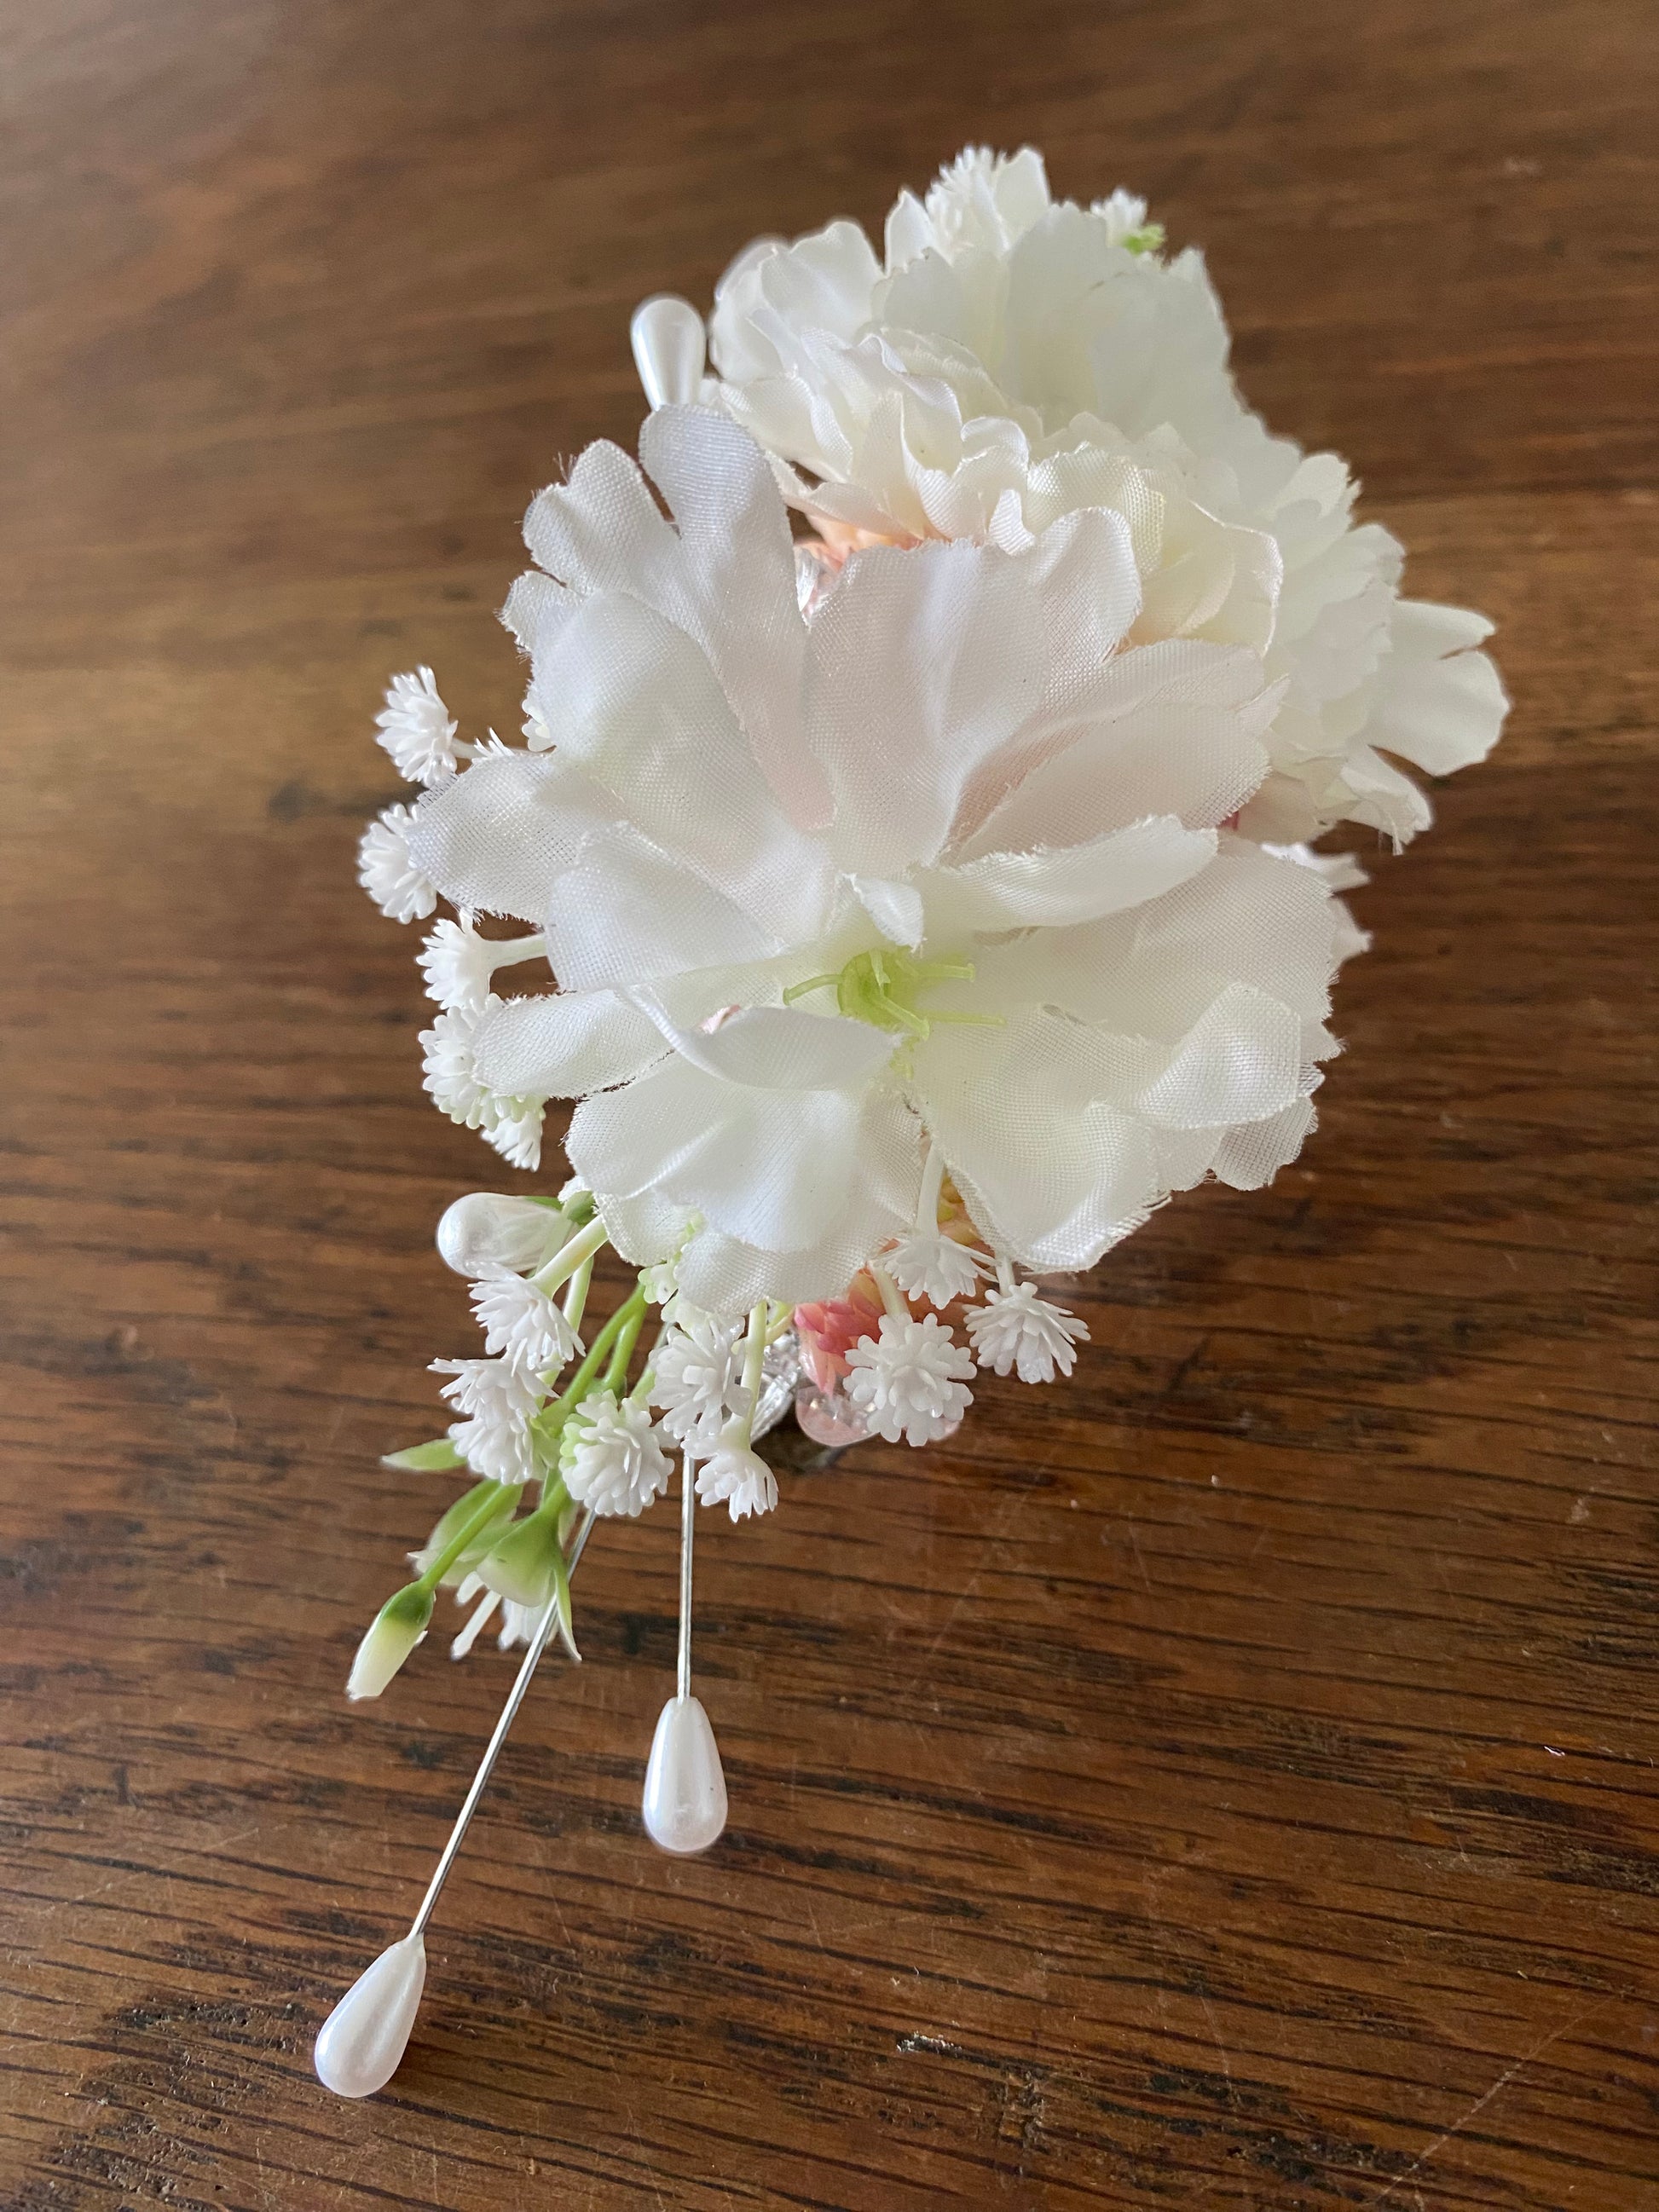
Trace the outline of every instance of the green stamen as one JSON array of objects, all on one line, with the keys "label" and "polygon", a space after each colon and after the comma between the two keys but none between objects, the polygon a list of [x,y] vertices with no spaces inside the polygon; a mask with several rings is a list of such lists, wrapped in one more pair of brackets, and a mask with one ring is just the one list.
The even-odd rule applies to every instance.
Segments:
[{"label": "green stamen", "polygon": [[917,993],[937,983],[975,981],[975,969],[973,962],[957,960],[920,961],[901,949],[887,946],[854,955],[838,972],[809,978],[784,990],[785,1005],[820,990],[834,988],[841,1014],[897,1034],[911,1043],[925,1042],[935,1024],[1004,1026],[1005,1017],[997,1014],[926,1011],[915,1003]]}]

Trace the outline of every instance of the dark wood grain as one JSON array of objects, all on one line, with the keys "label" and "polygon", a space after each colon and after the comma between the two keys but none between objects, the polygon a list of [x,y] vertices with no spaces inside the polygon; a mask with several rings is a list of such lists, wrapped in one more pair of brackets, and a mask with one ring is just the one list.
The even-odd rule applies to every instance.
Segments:
[{"label": "dark wood grain", "polygon": [[[1651,19],[1613,0],[11,0],[3,17],[4,2060],[0,2199],[9,2208],[1390,2208],[1392,2212],[1639,2212],[1659,2203],[1659,1552],[1654,1482],[1655,244]],[[509,724],[518,681],[492,614],[528,494],[591,436],[632,437],[625,322],[659,288],[702,295],[751,232],[868,220],[966,139],[1041,143],[1060,189],[1150,193],[1173,238],[1211,251],[1252,396],[1308,442],[1349,454],[1412,549],[1420,592],[1498,617],[1511,733],[1489,768],[1444,789],[1434,833],[1362,895],[1376,946],[1348,972],[1336,1066],[1304,1160],[1270,1192],[1178,1202],[1130,1241],[1084,1294],[1095,1340],[1069,1389],[988,1387],[956,1444],[922,1455],[872,1447],[788,1486],[784,1511],[704,1546],[700,1662],[729,1765],[730,1832],[708,1860],[670,1862],[642,1840],[635,1811],[643,1754],[672,1675],[674,1528],[607,1528],[583,1571],[585,1666],[538,1685],[433,1940],[428,2005],[408,2063],[386,2098],[347,2107],[326,2098],[308,2046],[328,2004],[397,1932],[507,1680],[432,1645],[379,1708],[349,1711],[347,1657],[435,1486],[394,1476],[375,1455],[434,1426],[434,1353],[466,1346],[464,1301],[429,1246],[439,1209],[490,1157],[423,1101],[412,949],[351,881],[360,817],[392,794],[367,737],[379,685],[429,658],[470,719]]]}]

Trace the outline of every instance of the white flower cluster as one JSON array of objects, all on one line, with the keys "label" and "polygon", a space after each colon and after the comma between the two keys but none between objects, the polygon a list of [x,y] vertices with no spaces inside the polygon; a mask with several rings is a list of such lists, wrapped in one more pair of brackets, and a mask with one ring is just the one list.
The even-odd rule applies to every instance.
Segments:
[{"label": "white flower cluster", "polygon": [[[421,1039],[434,1101],[521,1168],[538,1166],[545,1103],[575,1101],[565,1148],[581,1186],[578,1212],[477,1197],[447,1216],[440,1243],[473,1282],[488,1357],[445,1364],[455,1448],[490,1482],[541,1485],[544,1503],[490,1553],[489,1589],[521,1604],[547,1530],[567,1508],[637,1514],[665,1488],[671,1446],[696,1467],[697,1495],[740,1517],[773,1505],[777,1485],[752,1445],[764,1361],[792,1326],[811,1376],[869,1433],[921,1444],[952,1431],[979,1370],[1039,1382],[1071,1371],[1086,1330],[1024,1278],[1087,1270],[1178,1190],[1266,1184],[1313,1129],[1337,968],[1364,943],[1338,895],[1359,872],[1305,842],[1343,821],[1406,842],[1430,817],[1400,760],[1435,775],[1483,757],[1506,706],[1478,617],[1401,599],[1397,542],[1352,514],[1355,488],[1341,462],[1270,434],[1234,387],[1221,312],[1195,252],[1170,256],[1138,199],[1056,204],[1030,150],[1006,158],[973,150],[890,216],[880,255],[854,224],[748,248],[720,281],[708,330],[686,303],[659,298],[635,316],[635,346],[651,406],[637,459],[598,442],[530,507],[532,566],[503,615],[529,665],[522,746],[461,743],[429,669],[392,679],[379,738],[418,793],[368,827],[359,872],[386,913],[408,921],[449,903],[419,956],[436,1015]],[[572,1242],[578,1217],[642,1273],[610,1367],[559,1399],[596,1243]],[[664,1330],[631,1389],[625,1372],[648,1296]],[[500,971],[536,963],[545,988],[500,996]],[[939,1316],[961,1304],[966,1342]],[[421,1632],[413,1599],[392,1626]]]},{"label": "white flower cluster", "polygon": [[1403,549],[1384,528],[1352,521],[1356,487],[1342,461],[1273,435],[1242,401],[1228,369],[1229,333],[1199,252],[1165,257],[1142,203],[1121,192],[1088,209],[1052,200],[1041,155],[1029,148],[1011,158],[966,151],[921,200],[902,192],[889,216],[880,257],[857,226],[842,221],[791,245],[762,240],[739,255],[717,288],[709,337],[718,379],[707,392],[773,456],[785,494],[833,546],[969,538],[1020,550],[1070,511],[1098,505],[1121,513],[1133,532],[1144,595],[1133,635],[1242,642],[1258,651],[1279,696],[1261,738],[1272,766],[1246,803],[1239,826],[1262,839],[1304,839],[1342,818],[1375,825],[1401,843],[1429,823],[1427,802],[1390,756],[1438,775],[1484,757],[1497,738],[1506,702],[1490,659],[1473,650],[1491,631],[1480,617],[1399,598]]}]

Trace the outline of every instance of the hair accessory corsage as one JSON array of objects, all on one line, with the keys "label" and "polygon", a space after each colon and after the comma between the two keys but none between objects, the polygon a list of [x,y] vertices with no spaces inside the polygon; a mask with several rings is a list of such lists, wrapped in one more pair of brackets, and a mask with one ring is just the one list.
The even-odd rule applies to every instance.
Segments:
[{"label": "hair accessory corsage", "polygon": [[[440,1254],[468,1283],[483,1355],[438,1360],[448,1433],[387,1463],[467,1480],[361,1643],[347,1693],[378,1697],[453,1597],[458,1658],[489,1628],[525,1657],[415,1923],[342,2000],[317,2040],[318,2073],[346,2096],[378,2090],[401,2059],[424,1981],[423,1929],[530,1678],[550,1640],[577,1657],[571,1581],[598,1519],[641,1514],[679,1481],[680,1666],[645,1766],[643,1825],[671,1852],[708,1848],[727,1817],[719,1748],[690,1676],[693,1539],[698,1503],[741,1519],[779,1506],[777,1472],[757,1445],[790,1411],[817,1444],[934,1443],[955,1433],[981,1371],[1041,1386],[1071,1374],[1088,1332],[1042,1280],[1091,1268],[1163,1203],[1209,1177],[1253,1189],[1295,1157],[1314,1126],[1336,969],[1364,944],[1339,894],[1364,876],[1307,842],[1344,821],[1370,825],[1401,846],[1430,819],[1405,764],[1437,775],[1485,757],[1506,706],[1478,616],[1400,598],[1401,546],[1351,514],[1356,489],[1342,462],[1271,434],[1236,392],[1220,309],[1196,252],[1170,257],[1139,199],[1055,204],[1030,149],[1008,159],[975,150],[891,210],[881,255],[854,224],[746,248],[720,283],[708,326],[685,301],[653,299],[634,319],[635,351],[651,409],[635,459],[600,441],[530,506],[531,560],[502,615],[528,665],[522,744],[463,741],[429,668],[392,678],[377,733],[416,795],[368,827],[361,880],[392,919],[433,922],[417,959],[434,1012],[420,1040],[434,1103],[520,1169],[540,1168],[546,1105],[573,1101],[558,1194],[462,1197],[437,1226]],[[609,1248],[635,1279],[602,1322],[588,1310],[595,1260]]]}]

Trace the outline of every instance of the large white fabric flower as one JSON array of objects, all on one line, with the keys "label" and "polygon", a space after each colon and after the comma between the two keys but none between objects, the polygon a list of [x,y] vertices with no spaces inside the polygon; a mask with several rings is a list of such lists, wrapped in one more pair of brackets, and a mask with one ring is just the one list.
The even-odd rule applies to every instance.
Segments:
[{"label": "large white fabric flower", "polygon": [[[1375,825],[1401,842],[1429,821],[1427,801],[1387,755],[1438,775],[1484,757],[1496,739],[1507,703],[1492,665],[1475,647],[1492,627],[1473,613],[1400,600],[1401,546],[1378,526],[1352,523],[1355,487],[1341,461],[1272,436],[1240,399],[1228,369],[1229,334],[1199,253],[1159,256],[1141,204],[1121,193],[1089,209],[1052,201],[1041,157],[1029,148],[1011,158],[966,152],[920,202],[906,191],[890,213],[881,258],[857,225],[842,221],[792,244],[760,240],[737,258],[718,287],[709,332],[717,380],[704,389],[773,454],[787,495],[836,546],[961,537],[1018,547],[1078,507],[1116,507],[1131,523],[1146,587],[1140,635],[1247,641],[1267,649],[1269,676],[1287,679],[1266,739],[1273,767],[1240,825],[1262,839],[1301,839],[1343,817]],[[1263,604],[1262,582],[1277,583],[1277,605]]]},{"label": "large white fabric flower", "polygon": [[454,904],[540,923],[561,991],[439,1018],[431,1082],[447,1111],[489,1127],[493,1101],[579,1097],[567,1148],[620,1251],[638,1265],[664,1258],[700,1217],[678,1270],[684,1297],[717,1314],[836,1296],[866,1260],[913,1227],[928,1133],[986,1239],[1034,1270],[1085,1268],[1170,1194],[1211,1172],[1250,1187],[1295,1153],[1308,1129],[1343,914],[1319,874],[1224,832],[1268,769],[1261,739],[1279,697],[1252,650],[1194,638],[1132,644],[1142,598],[1128,525],[1107,508],[1071,513],[1015,553],[965,542],[860,551],[810,619],[798,605],[788,518],[769,465],[750,437],[712,410],[665,407],[645,425],[641,455],[672,517],[618,448],[598,444],[531,507],[526,534],[541,568],[515,586],[506,614],[532,662],[530,696],[554,749],[483,759],[421,801],[412,855]]}]

